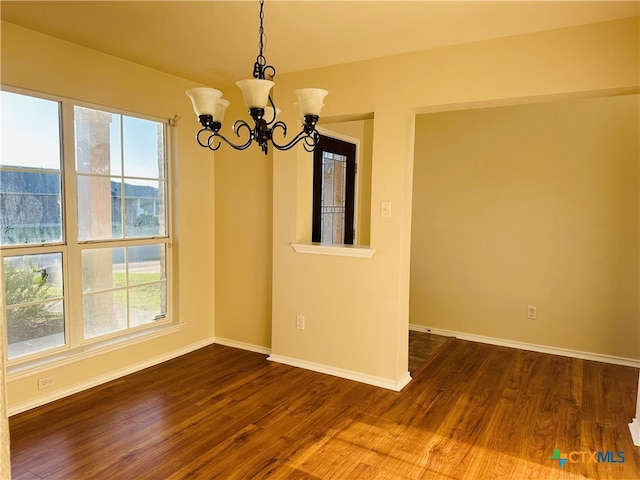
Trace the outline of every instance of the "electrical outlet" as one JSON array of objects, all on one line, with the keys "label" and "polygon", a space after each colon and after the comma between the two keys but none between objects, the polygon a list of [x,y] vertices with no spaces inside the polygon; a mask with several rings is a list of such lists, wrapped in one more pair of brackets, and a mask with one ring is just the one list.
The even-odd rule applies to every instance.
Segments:
[{"label": "electrical outlet", "polygon": [[528,306],[527,313],[527,317],[530,319],[536,319],[537,313],[537,307],[535,306]]},{"label": "electrical outlet", "polygon": [[296,318],[296,328],[300,330],[304,330],[305,328],[305,319],[304,315],[297,315]]},{"label": "electrical outlet", "polygon": [[43,377],[38,379],[38,389],[42,389],[50,387],[56,384],[56,376],[54,375],[49,375],[51,376]]},{"label": "electrical outlet", "polygon": [[391,218],[391,201],[381,201],[380,204],[380,216],[384,218]]}]

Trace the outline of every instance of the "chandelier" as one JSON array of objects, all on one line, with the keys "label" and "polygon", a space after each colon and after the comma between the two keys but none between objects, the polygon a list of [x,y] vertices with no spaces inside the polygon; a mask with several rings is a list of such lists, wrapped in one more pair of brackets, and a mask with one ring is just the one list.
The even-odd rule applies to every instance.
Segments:
[{"label": "chandelier", "polygon": [[236,85],[241,89],[245,103],[253,120],[253,127],[244,120],[236,120],[233,125],[233,130],[237,137],[241,139],[241,131],[245,129],[248,136],[246,142],[235,144],[220,134],[225,111],[230,102],[222,98],[222,92],[213,88],[201,87],[189,89],[186,93],[190,98],[199,121],[203,128],[197,132],[196,138],[199,145],[214,151],[218,150],[223,142],[237,150],[245,150],[255,141],[266,155],[270,142],[277,150],[288,150],[301,142],[307,152],[313,151],[320,138],[316,127],[327,90],[312,88],[306,88],[295,90],[300,119],[302,124],[301,131],[287,143],[279,144],[274,139],[274,131],[281,129],[282,137],[286,137],[287,127],[285,123],[276,119],[281,109],[277,109],[269,92],[275,83],[265,77],[274,78],[276,71],[274,67],[267,64],[263,51],[264,47],[263,6],[265,0],[260,0],[259,52],[253,68],[253,78],[237,81]]}]

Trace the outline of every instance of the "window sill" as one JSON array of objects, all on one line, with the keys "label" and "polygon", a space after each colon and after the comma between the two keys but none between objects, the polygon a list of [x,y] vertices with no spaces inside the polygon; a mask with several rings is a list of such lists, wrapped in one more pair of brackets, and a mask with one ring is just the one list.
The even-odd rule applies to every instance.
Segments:
[{"label": "window sill", "polygon": [[14,380],[32,375],[78,361],[149,340],[158,337],[174,333],[182,328],[183,323],[173,324],[168,323],[151,328],[141,330],[95,343],[91,343],[48,355],[18,363],[6,367],[7,380]]},{"label": "window sill", "polygon": [[311,243],[307,243],[303,244],[290,244],[296,253],[325,255],[354,257],[359,258],[371,258],[376,250],[372,248],[363,246],[342,245]]}]

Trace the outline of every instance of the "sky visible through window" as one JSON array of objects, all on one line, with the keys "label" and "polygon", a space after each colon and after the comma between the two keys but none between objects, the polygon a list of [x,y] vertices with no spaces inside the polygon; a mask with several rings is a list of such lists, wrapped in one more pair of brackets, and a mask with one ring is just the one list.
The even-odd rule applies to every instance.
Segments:
[{"label": "sky visible through window", "polygon": [[[59,111],[59,102],[3,91],[0,98],[1,120],[0,129],[2,133],[0,137],[0,165],[41,169],[61,169],[61,149]],[[158,163],[158,146],[164,143],[158,139],[158,122],[114,114],[110,132],[111,174],[118,175],[122,174],[122,155],[125,163],[124,177],[160,178],[164,177],[164,172],[159,172]],[[131,181],[135,184],[148,184],[148,182]]]},{"label": "sky visible through window", "polygon": [[43,169],[60,169],[60,144],[58,102],[40,99],[3,91],[0,98],[1,120],[1,149],[0,166],[16,166]]},{"label": "sky visible through window", "polygon": [[156,122],[125,116],[123,122],[124,163],[125,167],[124,175],[128,177],[135,177],[158,178],[163,177],[158,170],[158,125]]}]

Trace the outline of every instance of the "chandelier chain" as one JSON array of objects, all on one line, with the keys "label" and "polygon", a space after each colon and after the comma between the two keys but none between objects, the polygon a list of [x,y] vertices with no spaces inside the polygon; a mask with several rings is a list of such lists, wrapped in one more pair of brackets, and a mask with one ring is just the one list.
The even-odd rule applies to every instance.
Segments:
[{"label": "chandelier chain", "polygon": [[264,49],[264,28],[263,24],[264,18],[264,9],[263,11],[264,0],[260,0],[260,13],[259,17],[260,21],[259,32],[259,53],[257,57],[254,66],[254,70],[253,74],[254,78],[265,79],[265,72],[268,67],[273,71],[272,78],[275,74],[275,69],[267,65],[266,58],[263,53]]},{"label": "chandelier chain", "polygon": [[259,19],[260,17],[259,38],[259,58],[265,59],[264,58],[263,52],[264,46],[264,29],[263,25],[264,15],[263,7],[264,3],[264,0],[260,0],[260,12]]}]

